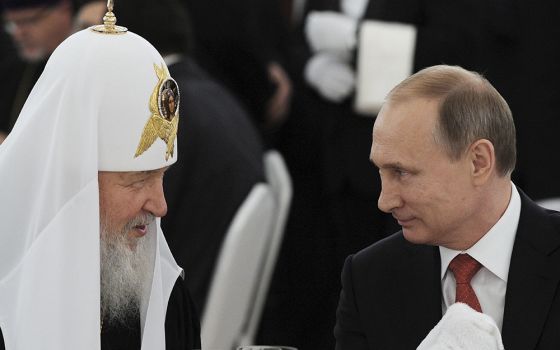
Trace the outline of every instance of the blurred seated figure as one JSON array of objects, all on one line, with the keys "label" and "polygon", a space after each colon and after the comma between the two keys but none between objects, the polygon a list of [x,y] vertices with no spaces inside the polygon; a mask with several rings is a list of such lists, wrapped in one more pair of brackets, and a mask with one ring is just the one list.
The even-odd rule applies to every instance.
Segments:
[{"label": "blurred seated figure", "polygon": [[281,13],[282,9],[281,2],[277,0],[217,0],[213,1],[201,0],[180,0],[192,16],[193,33],[196,45],[194,55],[202,67],[227,87],[238,99],[260,129],[267,134],[282,124],[287,118],[291,103],[292,82],[286,71],[287,25],[282,19]]},{"label": "blurred seated figure", "polygon": [[5,29],[11,38],[16,49],[18,58],[12,57],[5,66],[0,67],[2,79],[2,91],[8,93],[0,104],[0,142],[11,130],[20,111],[32,88],[42,72],[47,59],[57,46],[68,36],[72,33],[72,25],[73,7],[70,0],[5,0],[1,2],[1,7]]},{"label": "blurred seated figure", "polygon": [[[119,10],[119,21],[134,28],[135,32],[149,40],[163,56],[181,92],[180,114],[190,116],[179,124],[179,162],[167,172],[165,192],[169,209],[162,223],[167,241],[178,263],[185,270],[186,281],[198,310],[202,313],[213,271],[224,236],[236,211],[256,183],[265,181],[262,159],[263,151],[259,137],[247,114],[227,91],[204,72],[187,53],[189,44],[188,19],[182,6],[174,0],[165,0],[157,2],[145,0],[120,0],[116,5]],[[87,22],[87,16],[99,1],[83,6],[76,17],[82,24]],[[153,21],[167,25],[153,27]],[[103,16],[103,5],[98,14]]]}]

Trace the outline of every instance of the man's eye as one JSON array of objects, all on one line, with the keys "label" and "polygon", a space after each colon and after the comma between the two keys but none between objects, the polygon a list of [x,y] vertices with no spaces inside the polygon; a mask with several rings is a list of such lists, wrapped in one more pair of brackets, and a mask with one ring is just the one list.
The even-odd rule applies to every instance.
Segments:
[{"label": "man's eye", "polygon": [[394,171],[396,174],[397,175],[401,177],[410,174],[406,171],[401,169],[395,169]]},{"label": "man's eye", "polygon": [[145,183],[145,179],[140,179],[132,182],[128,183],[126,187],[135,188],[141,187]]}]

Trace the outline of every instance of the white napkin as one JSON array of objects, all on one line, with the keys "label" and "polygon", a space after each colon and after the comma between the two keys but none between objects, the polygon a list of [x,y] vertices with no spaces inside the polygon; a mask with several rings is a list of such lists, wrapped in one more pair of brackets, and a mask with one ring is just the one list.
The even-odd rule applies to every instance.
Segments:
[{"label": "white napkin", "polygon": [[464,303],[455,303],[449,307],[446,313],[435,327],[430,332],[418,347],[417,350],[504,350],[500,332],[494,320],[489,316],[474,310]]}]

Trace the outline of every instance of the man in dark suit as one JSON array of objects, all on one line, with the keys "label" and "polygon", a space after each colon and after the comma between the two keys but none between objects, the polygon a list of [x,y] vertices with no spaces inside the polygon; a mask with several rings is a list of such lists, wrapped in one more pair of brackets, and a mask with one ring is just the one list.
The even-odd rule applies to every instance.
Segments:
[{"label": "man in dark suit", "polygon": [[[342,287],[335,330],[336,349],[414,349],[437,323],[450,305],[458,300],[492,317],[502,332],[505,349],[556,349],[560,347],[560,337],[556,334],[560,321],[560,251],[560,214],[540,208],[513,185],[510,179],[516,161],[515,130],[510,109],[505,101],[485,78],[458,67],[436,66],[425,69],[405,80],[392,90],[375,123],[370,159],[379,169],[383,188],[378,203],[381,210],[392,214],[402,227],[401,231],[349,257],[342,272]],[[469,279],[461,281],[461,272],[466,270],[473,266]]]}]

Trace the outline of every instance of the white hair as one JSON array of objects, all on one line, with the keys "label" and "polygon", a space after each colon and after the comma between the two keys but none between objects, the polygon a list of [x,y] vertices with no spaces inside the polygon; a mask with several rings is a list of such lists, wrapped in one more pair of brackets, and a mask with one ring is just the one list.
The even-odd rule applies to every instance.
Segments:
[{"label": "white hair", "polygon": [[151,287],[155,248],[155,241],[154,237],[144,236],[133,240],[126,234],[137,225],[150,225],[155,219],[153,215],[149,214],[131,220],[120,232],[116,232],[102,222],[101,227],[100,264],[101,288],[101,316],[103,321],[109,324],[119,324],[126,325],[138,320],[140,307],[148,298]]}]

